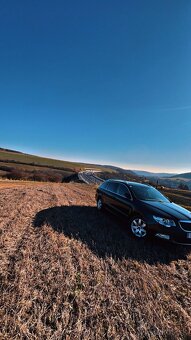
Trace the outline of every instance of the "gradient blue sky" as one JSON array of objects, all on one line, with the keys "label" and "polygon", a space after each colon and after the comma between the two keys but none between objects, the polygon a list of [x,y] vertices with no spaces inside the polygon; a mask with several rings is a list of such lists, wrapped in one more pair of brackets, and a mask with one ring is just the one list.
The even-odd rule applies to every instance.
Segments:
[{"label": "gradient blue sky", "polygon": [[191,7],[191,0],[146,0],[142,1],[84,0],[50,0],[0,0],[0,146],[13,148],[37,154],[73,160],[107,163],[121,165],[127,168],[176,171],[191,171]]}]

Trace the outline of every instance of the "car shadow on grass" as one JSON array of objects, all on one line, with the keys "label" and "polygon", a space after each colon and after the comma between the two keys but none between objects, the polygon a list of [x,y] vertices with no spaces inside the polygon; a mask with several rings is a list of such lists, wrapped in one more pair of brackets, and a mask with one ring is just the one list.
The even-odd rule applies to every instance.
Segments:
[{"label": "car shadow on grass", "polygon": [[79,240],[86,244],[92,252],[93,252],[99,257],[105,257],[110,256],[116,260],[127,259],[132,259],[141,262],[145,262],[151,265],[159,263],[164,264],[169,264],[172,260],[186,259],[188,254],[191,253],[191,247],[175,245],[155,238],[144,240],[135,239],[131,234],[125,221],[107,211],[101,212],[97,211],[97,208],[92,206],[57,206],[55,207],[43,210],[37,213],[33,222],[33,226],[38,228],[46,224],[50,226],[59,233],[63,233],[67,237]]}]

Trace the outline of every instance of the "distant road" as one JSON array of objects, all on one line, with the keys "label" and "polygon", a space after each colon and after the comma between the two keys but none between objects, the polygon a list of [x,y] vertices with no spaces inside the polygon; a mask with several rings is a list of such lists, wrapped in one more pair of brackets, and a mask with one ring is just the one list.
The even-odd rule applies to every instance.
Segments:
[{"label": "distant road", "polygon": [[102,183],[104,180],[95,175],[96,174],[92,171],[82,171],[78,173],[78,178],[82,181],[88,184],[98,184],[98,185]]}]

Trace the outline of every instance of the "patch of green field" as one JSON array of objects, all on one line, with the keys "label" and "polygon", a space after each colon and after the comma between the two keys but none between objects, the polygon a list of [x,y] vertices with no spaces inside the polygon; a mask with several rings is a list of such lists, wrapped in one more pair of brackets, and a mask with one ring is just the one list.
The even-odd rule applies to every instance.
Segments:
[{"label": "patch of green field", "polygon": [[42,166],[62,168],[66,169],[67,168],[74,171],[79,171],[85,169],[85,168],[100,169],[107,171],[110,171],[110,169],[102,167],[102,166],[95,165],[83,163],[65,161],[42,157],[22,153],[18,153],[0,150],[0,161],[6,163],[10,162],[19,163],[30,164],[28,165],[38,166],[38,165]]},{"label": "patch of green field", "polygon": [[[8,171],[11,167],[12,168],[25,171],[51,171],[49,170],[60,172],[66,171],[64,172],[71,172],[71,169],[66,167],[64,168],[59,168],[54,169],[53,167],[40,165],[34,165],[19,163],[4,162],[0,161],[0,170],[1,168],[1,167],[5,167],[9,168]],[[73,170],[72,172],[74,172]]]}]

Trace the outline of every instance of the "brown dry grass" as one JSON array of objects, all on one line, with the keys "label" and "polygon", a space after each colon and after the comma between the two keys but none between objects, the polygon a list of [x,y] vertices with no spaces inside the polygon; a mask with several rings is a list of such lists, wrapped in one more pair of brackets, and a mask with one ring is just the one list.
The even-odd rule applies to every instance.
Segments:
[{"label": "brown dry grass", "polygon": [[[12,187],[0,186],[1,268],[1,339],[189,339],[191,335],[191,249],[165,243],[157,240],[140,242],[131,238],[125,225],[109,214],[99,214],[95,207],[95,187],[79,184],[16,184]],[[190,205],[189,198],[186,206]]]},{"label": "brown dry grass", "polygon": [[5,179],[7,180],[0,180],[0,189],[3,188],[10,188],[17,187],[17,188],[22,186],[23,187],[25,188],[26,184],[28,186],[35,186],[39,184],[43,185],[42,184],[42,182],[33,181],[29,181],[13,180],[9,180]]}]

